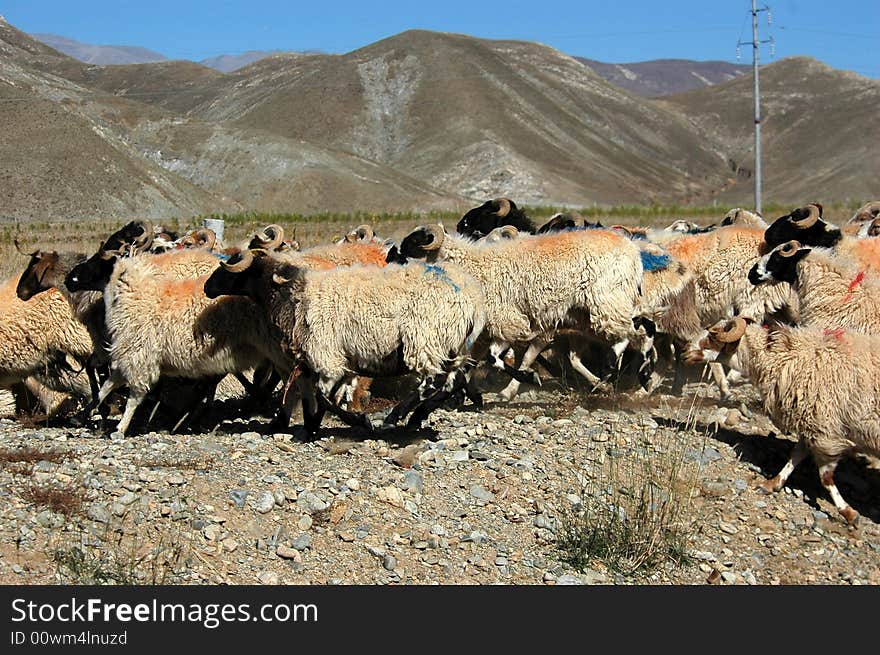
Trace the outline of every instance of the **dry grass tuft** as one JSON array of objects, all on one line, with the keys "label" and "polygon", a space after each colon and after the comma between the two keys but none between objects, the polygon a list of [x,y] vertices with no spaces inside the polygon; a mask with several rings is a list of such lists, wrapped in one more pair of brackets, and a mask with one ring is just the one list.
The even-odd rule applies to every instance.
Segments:
[{"label": "dry grass tuft", "polygon": [[81,513],[85,497],[84,490],[77,485],[70,484],[66,485],[39,485],[31,483],[19,492],[23,499],[38,507],[46,507],[56,513],[70,517]]}]

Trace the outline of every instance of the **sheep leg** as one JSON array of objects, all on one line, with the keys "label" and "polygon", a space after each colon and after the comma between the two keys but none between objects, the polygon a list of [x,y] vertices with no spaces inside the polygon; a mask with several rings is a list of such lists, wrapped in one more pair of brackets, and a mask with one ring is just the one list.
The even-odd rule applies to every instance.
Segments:
[{"label": "sheep leg", "polygon": [[97,399],[100,387],[98,381],[96,369],[92,364],[86,364],[86,371],[89,382],[91,394],[91,398],[90,402],[95,402]]},{"label": "sheep leg", "polygon": [[854,526],[858,524],[859,514],[843,498],[834,482],[833,475],[838,463],[836,460],[821,465],[819,468],[820,479],[823,486],[829,493],[839,513],[844,517],[848,524]]},{"label": "sheep leg", "polygon": [[608,391],[610,388],[606,380],[601,379],[589,370],[583,363],[577,351],[571,349],[568,354],[569,360],[573,368],[592,385],[591,391],[599,390],[602,391]]},{"label": "sheep leg", "polygon": [[395,425],[415,408],[418,404],[431,395],[437,390],[434,387],[434,376],[427,376],[422,380],[417,389],[392,409],[383,421],[383,425],[390,426]]},{"label": "sheep leg", "polygon": [[130,388],[129,398],[127,400],[124,412],[119,422],[116,427],[114,434],[119,434],[124,437],[136,410],[146,396],[148,391],[138,391]]},{"label": "sheep leg", "polygon": [[786,463],[781,471],[774,477],[760,484],[759,488],[770,493],[775,492],[782,488],[790,475],[799,463],[804,459],[808,452],[804,443],[799,441],[792,450],[789,459]]},{"label": "sheep leg", "polygon": [[[547,347],[549,342],[543,338],[536,338],[530,343],[528,348],[524,354],[520,364],[519,371],[524,372],[529,372],[533,377],[533,384],[541,387],[541,381],[536,372],[529,369],[540,353]],[[513,378],[510,382],[498,395],[505,400],[510,401],[517,394],[520,383],[519,379]]]},{"label": "sheep leg", "polygon": [[466,375],[467,381],[464,388],[465,396],[473,403],[476,408],[483,408],[483,401],[482,394],[476,382],[473,378],[473,367]]},{"label": "sheep leg", "polygon": [[424,420],[438,407],[440,406],[450,397],[466,386],[467,380],[465,374],[460,371],[456,371],[447,375],[443,387],[430,397],[426,399],[415,408],[407,423],[407,427],[415,429],[419,428]]},{"label": "sheep leg", "polygon": [[372,424],[368,416],[363,413],[355,413],[341,408],[329,400],[323,393],[319,392],[317,396],[319,404],[324,411],[328,411],[337,417],[351,427],[360,427],[372,432],[373,428]]},{"label": "sheep leg", "polygon": [[[317,399],[314,382],[310,374],[306,373],[297,377],[296,382],[302,397],[302,405],[304,424],[304,428],[312,439],[316,436],[325,413],[325,408],[321,406]],[[290,414],[288,410],[285,420],[289,423]],[[285,411],[282,407],[281,414]]]},{"label": "sheep leg", "polygon": [[676,396],[682,396],[685,380],[685,372],[683,358],[682,359],[685,347],[677,343],[673,345],[674,351],[674,372],[671,393]]},{"label": "sheep leg", "polygon": [[490,365],[503,371],[512,378],[522,383],[527,383],[540,385],[540,380],[535,382],[536,375],[533,371],[525,372],[515,369],[504,361],[503,354],[506,350],[510,348],[510,344],[506,342],[495,342],[490,346],[490,350],[487,356],[487,361]]},{"label": "sheep leg", "polygon": [[724,371],[723,366],[720,362],[714,361],[709,363],[709,369],[714,380],[719,389],[720,395],[720,400],[727,400],[730,396],[730,388]]}]

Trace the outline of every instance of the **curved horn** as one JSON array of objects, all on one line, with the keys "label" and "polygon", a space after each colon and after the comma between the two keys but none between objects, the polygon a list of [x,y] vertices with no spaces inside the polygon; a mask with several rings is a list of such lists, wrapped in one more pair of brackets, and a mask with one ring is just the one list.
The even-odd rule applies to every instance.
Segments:
[{"label": "curved horn", "polygon": [[492,201],[498,205],[498,209],[493,213],[499,218],[503,218],[507,216],[511,209],[511,201],[506,198],[498,198]]},{"label": "curved horn", "polygon": [[809,212],[807,217],[799,220],[793,220],[792,224],[801,229],[806,229],[812,227],[818,220],[821,214],[820,206],[810,202],[805,208]]},{"label": "curved horn", "polygon": [[519,230],[514,226],[506,225],[499,228],[499,233],[502,238],[509,239],[516,239],[519,235]]},{"label": "curved horn", "polygon": [[872,237],[877,237],[880,233],[880,217],[873,219],[870,224],[867,231],[867,236]]},{"label": "curved horn", "polygon": [[858,222],[865,222],[871,220],[879,215],[880,215],[880,201],[872,201],[859,208],[849,222],[851,223]]},{"label": "curved horn", "polygon": [[801,247],[801,245],[797,240],[792,240],[787,242],[778,249],[780,256],[785,257],[791,257],[795,255]]},{"label": "curved horn", "polygon": [[132,247],[137,252],[145,252],[151,247],[154,236],[154,232],[153,223],[148,219],[143,219],[141,222],[142,235],[133,240]]},{"label": "curved horn", "polygon": [[720,343],[732,343],[741,339],[745,332],[747,323],[744,318],[737,316],[728,321],[726,325],[715,332],[714,336]]},{"label": "curved horn", "polygon": [[216,234],[212,229],[202,227],[195,231],[194,236],[196,240],[202,244],[205,249],[210,251],[213,250],[217,239]]},{"label": "curved horn", "polygon": [[445,237],[445,233],[442,226],[438,225],[429,225],[422,228],[423,231],[432,236],[432,240],[428,243],[422,246],[422,249],[426,251],[433,251],[439,249]]},{"label": "curved horn", "polygon": [[223,261],[220,262],[220,266],[225,270],[232,273],[239,273],[248,269],[254,261],[254,253],[250,250],[245,250],[240,253],[241,257],[241,260],[233,264]]},{"label": "curved horn", "polygon": [[363,241],[367,241],[371,240],[374,236],[374,232],[371,226],[367,224],[359,225],[355,232],[358,239]]},{"label": "curved horn", "polygon": [[28,257],[34,257],[39,253],[39,249],[36,250],[30,253],[27,253],[23,251],[16,237],[14,240],[15,247],[19,253]]},{"label": "curved horn", "polygon": [[279,224],[270,224],[254,236],[254,240],[258,243],[260,247],[270,251],[279,247],[283,241],[284,237],[284,230]]}]

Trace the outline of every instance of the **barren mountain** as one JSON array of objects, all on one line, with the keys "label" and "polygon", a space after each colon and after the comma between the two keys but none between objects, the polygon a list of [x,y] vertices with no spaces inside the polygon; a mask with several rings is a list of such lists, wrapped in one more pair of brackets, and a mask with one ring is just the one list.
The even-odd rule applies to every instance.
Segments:
[{"label": "barren mountain", "polygon": [[[0,120],[6,136],[0,144],[0,195],[4,199],[0,219],[76,219],[94,216],[184,216],[216,210],[254,209],[295,211],[404,210],[465,206],[460,198],[430,189],[404,174],[353,155],[252,130],[208,124],[141,102],[148,98],[160,105],[170,84],[173,97],[193,75],[222,75],[186,61],[114,67],[88,67],[33,41],[4,22],[0,23]],[[54,67],[60,75],[46,72]]]},{"label": "barren mountain", "polygon": [[[765,197],[777,202],[792,203],[815,199],[854,200],[868,199],[880,195],[880,151],[876,146],[880,138],[880,82],[845,71],[836,70],[810,58],[796,56],[761,68],[762,146],[763,185]],[[754,132],[753,82],[750,75],[727,83],[657,101],[662,106],[682,112],[711,140],[716,141],[729,158],[730,182],[718,196],[719,201],[729,204],[749,198],[753,188]]]},{"label": "barren mountain", "polygon": [[675,59],[663,59],[623,64],[605,63],[581,57],[575,57],[609,82],[640,96],[653,97],[685,92],[709,86],[730,80],[749,71],[749,66],[720,61],[699,61]]},{"label": "barren mountain", "polygon": [[409,31],[345,55],[282,56],[264,59],[212,84],[209,101],[194,101],[190,116],[251,128],[342,149],[405,171],[431,185],[476,198],[508,194],[525,202],[578,204],[691,200],[723,181],[725,160],[694,135],[691,125],[676,113],[633,98],[570,57],[539,44],[508,41],[490,41],[459,35]]},{"label": "barren mountain", "polygon": [[209,67],[225,73],[232,72],[267,57],[279,54],[283,54],[286,51],[276,50],[269,51],[259,50],[250,50],[237,55],[220,55],[204,59],[199,62],[201,65]]},{"label": "barren mountain", "polygon": [[[7,136],[0,145],[0,195],[4,197],[3,217],[73,218],[94,215],[186,215],[214,210],[244,208],[278,211],[378,211],[464,207],[488,197],[508,195],[523,203],[566,205],[662,203],[750,203],[752,195],[752,109],[750,76],[663,98],[643,99],[613,84],[577,60],[540,44],[417,31],[406,32],[344,55],[285,53],[270,55],[227,75],[190,61],[95,67],[79,62],[31,38],[0,20],[0,122]],[[765,196],[768,202],[865,200],[880,195],[877,185],[877,82],[800,58],[763,67]]]},{"label": "barren mountain", "polygon": [[97,45],[84,43],[62,36],[51,34],[29,34],[35,39],[73,58],[85,63],[97,65],[132,64],[162,61],[167,59],[163,54],[145,48],[136,46],[114,45]]}]

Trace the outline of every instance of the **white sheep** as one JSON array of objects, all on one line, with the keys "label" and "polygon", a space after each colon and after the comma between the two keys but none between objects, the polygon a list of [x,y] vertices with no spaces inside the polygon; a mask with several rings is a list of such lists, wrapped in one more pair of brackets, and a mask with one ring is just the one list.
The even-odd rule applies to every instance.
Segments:
[{"label": "white sheep", "polygon": [[[210,297],[239,293],[262,305],[281,334],[284,347],[294,356],[302,373],[295,379],[303,394],[303,409],[306,429],[314,435],[326,408],[350,423],[372,427],[367,417],[345,412],[328,401],[340,385],[359,374],[375,377],[414,372],[422,378],[418,391],[398,405],[385,419],[391,425],[413,410],[409,425],[418,425],[439,401],[437,395],[449,396],[462,381],[455,374],[463,367],[476,337],[482,332],[486,321],[485,297],[479,283],[455,265],[436,266],[419,263],[381,267],[358,265],[322,270],[309,269],[259,252],[245,251],[240,258],[226,263],[206,281],[205,292]],[[314,384],[320,394],[315,397]]]},{"label": "white sheep", "polygon": [[[475,243],[463,237],[446,234],[440,225],[418,228],[404,239],[400,247],[400,258],[424,258],[429,262],[450,262],[459,265],[478,280],[486,291],[490,364],[526,380],[524,375],[559,327],[572,326],[590,332],[611,346],[618,363],[628,345],[639,349],[646,363],[652,350],[652,339],[641,326],[640,289],[643,270],[638,248],[628,238],[614,231],[602,229],[580,229],[507,239],[498,242]],[[501,356],[514,343],[529,343],[518,371],[511,371]],[[601,382],[599,377],[587,371],[594,385]]]},{"label": "white sheep", "polygon": [[738,361],[731,362],[748,376],[761,395],[765,411],[780,430],[797,436],[798,442],[782,470],[760,487],[769,492],[778,491],[801,460],[810,452],[818,465],[821,483],[830,494],[838,511],[851,524],[857,523],[858,513],[847,504],[834,483],[833,474],[838,463],[844,456],[859,453],[875,458],[880,457],[880,335],[867,335],[847,330],[816,327],[795,328],[781,325],[769,330],[756,324],[748,325],[744,318],[737,317],[714,325],[685,357],[692,363],[712,361],[736,353]]},{"label": "white sheep", "polygon": [[805,247],[796,241],[790,241],[775,248],[756,263],[749,272],[749,280],[756,285],[772,287],[777,284],[790,284],[797,292],[799,304],[799,324],[836,328],[850,328],[866,333],[880,333],[880,278],[861,269],[855,263],[839,256],[829,249]]}]

